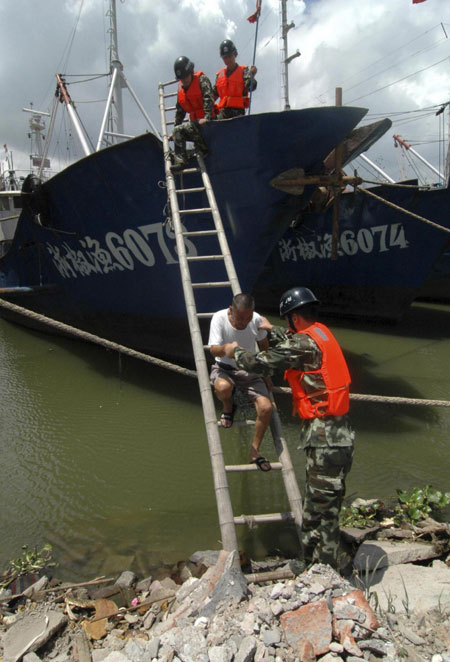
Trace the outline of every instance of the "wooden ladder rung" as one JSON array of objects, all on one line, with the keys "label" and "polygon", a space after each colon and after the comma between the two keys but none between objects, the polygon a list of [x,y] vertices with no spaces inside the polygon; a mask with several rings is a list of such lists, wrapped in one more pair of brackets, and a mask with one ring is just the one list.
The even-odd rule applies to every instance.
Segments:
[{"label": "wooden ladder rung", "polygon": [[276,523],[290,521],[294,521],[294,517],[292,512],[286,512],[282,513],[263,514],[257,515],[244,515],[238,516],[233,518],[236,525],[249,525],[265,523]]},{"label": "wooden ladder rung", "polygon": [[[254,462],[250,464],[228,465],[224,466],[226,471],[232,473],[252,471],[260,471]],[[279,462],[270,462],[271,466],[273,470],[281,470],[283,465]],[[233,423],[233,427],[239,422],[237,421]],[[254,424],[254,420],[252,423]]]},{"label": "wooden ladder rung", "polygon": [[164,98],[169,98],[178,96],[178,92],[173,92],[175,93],[168,93],[163,95]]},{"label": "wooden ladder rung", "polygon": [[230,281],[223,281],[219,282],[206,282],[192,283],[192,287],[195,289],[206,288],[204,289],[213,288],[228,287],[232,284],[231,283]]},{"label": "wooden ladder rung", "polygon": [[176,189],[176,193],[179,194],[183,194],[196,192],[200,192],[205,191],[205,187],[196,187],[194,188]]},{"label": "wooden ladder rung", "polygon": [[188,214],[205,213],[210,212],[213,210],[209,207],[207,208],[185,209],[179,209],[179,213],[182,214]]},{"label": "wooden ladder rung", "polygon": [[164,88],[167,86],[172,85],[178,83],[178,81],[177,79],[173,79],[173,80],[168,81],[160,83],[159,82],[159,87]]},{"label": "wooden ladder rung", "polygon": [[217,230],[212,230],[192,231],[183,231],[182,234],[184,236],[201,236],[216,235],[218,234]]},{"label": "wooden ladder rung", "polygon": [[194,168],[186,168],[184,169],[179,173],[176,174],[187,174],[196,173],[200,172],[200,169],[196,167],[192,167]]},{"label": "wooden ladder rung", "polygon": [[165,108],[165,110],[166,112],[176,110],[176,106],[169,106]]},{"label": "wooden ladder rung", "polygon": [[[233,422],[233,427],[246,427],[255,425],[255,421],[251,419],[248,419],[244,420],[238,420]],[[221,420],[217,421],[218,427],[223,427],[220,421]],[[229,465],[230,467],[235,466],[247,466],[247,465]],[[228,428],[223,428],[226,429],[230,429]],[[253,465],[249,465],[248,466],[252,466]],[[232,471],[232,469],[229,470]],[[235,470],[238,471],[238,469]]]},{"label": "wooden ladder rung", "polygon": [[174,121],[167,121],[166,123],[167,127],[169,125],[173,125],[174,123]]},{"label": "wooden ladder rung", "polygon": [[187,262],[198,261],[219,260],[223,260],[225,255],[221,254],[217,254],[219,255],[215,255],[195,256],[187,257]]}]

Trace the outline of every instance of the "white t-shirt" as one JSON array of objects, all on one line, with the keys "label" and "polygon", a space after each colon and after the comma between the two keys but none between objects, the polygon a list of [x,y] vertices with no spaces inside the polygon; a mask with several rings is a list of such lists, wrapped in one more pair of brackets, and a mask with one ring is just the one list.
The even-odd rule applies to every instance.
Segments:
[{"label": "white t-shirt", "polygon": [[[214,314],[211,321],[208,345],[220,345],[237,341],[238,345],[248,351],[253,353],[259,351],[256,342],[265,339],[268,333],[264,330],[258,330],[262,320],[258,313],[254,312],[252,319],[244,330],[237,330],[231,324],[228,318],[228,309],[223,309]],[[237,368],[235,360],[225,357],[217,357],[216,361],[230,365],[234,368]]]}]

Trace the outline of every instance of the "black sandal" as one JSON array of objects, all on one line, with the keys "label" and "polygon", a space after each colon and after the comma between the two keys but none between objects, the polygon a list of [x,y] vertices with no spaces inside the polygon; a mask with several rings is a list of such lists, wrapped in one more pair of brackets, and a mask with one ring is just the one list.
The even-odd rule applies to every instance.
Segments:
[{"label": "black sandal", "polygon": [[[251,463],[255,463],[260,470],[264,472],[266,472],[270,471],[272,467],[270,463],[264,456],[260,456],[254,460],[251,461]],[[264,465],[266,465],[265,467],[264,469]]]}]

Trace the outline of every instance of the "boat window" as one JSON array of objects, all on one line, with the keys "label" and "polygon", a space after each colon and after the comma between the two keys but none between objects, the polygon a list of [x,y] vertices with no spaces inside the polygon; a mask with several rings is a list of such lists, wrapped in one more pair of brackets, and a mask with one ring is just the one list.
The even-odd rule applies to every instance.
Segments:
[{"label": "boat window", "polygon": [[21,209],[22,207],[22,198],[19,196],[15,196],[13,200],[14,202],[14,208],[17,209]]}]

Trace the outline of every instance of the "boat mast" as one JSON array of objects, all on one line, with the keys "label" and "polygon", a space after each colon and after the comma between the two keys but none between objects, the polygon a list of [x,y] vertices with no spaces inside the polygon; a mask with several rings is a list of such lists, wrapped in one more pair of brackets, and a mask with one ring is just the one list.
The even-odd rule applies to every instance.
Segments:
[{"label": "boat mast", "polygon": [[50,168],[50,162],[46,157],[46,150],[44,151],[44,137],[42,133],[45,129],[45,122],[43,117],[51,117],[48,112],[34,110],[32,102],[30,104],[31,108],[22,108],[23,112],[30,113],[32,116],[29,121],[30,132],[29,136],[31,140],[30,167],[30,172],[34,172],[36,169],[41,171],[45,168]]},{"label": "boat mast", "polygon": [[66,105],[70,118],[75,129],[84,153],[86,157],[91,154],[91,150],[89,146],[81,124],[77,116],[73,102],[67,90],[65,82],[63,78],[60,74],[56,74],[57,82],[57,92],[59,96],[59,100]]},{"label": "boat mast", "polygon": [[282,68],[281,75],[282,95],[284,102],[284,110],[290,110],[289,97],[288,66],[292,60],[300,56],[301,54],[298,49],[294,54],[288,57],[287,55],[288,49],[288,45],[287,34],[291,28],[296,27],[292,20],[288,25],[287,21],[286,0],[280,0],[281,6],[280,10],[281,16],[281,60]]},{"label": "boat mast", "polygon": [[399,144],[403,148],[409,151],[415,156],[423,163],[445,183],[445,176],[441,173],[416,151],[405,141],[398,136],[399,135],[394,134],[394,140],[395,144]]},{"label": "boat mast", "polygon": [[449,187],[450,173],[450,105],[447,103],[448,121],[448,127],[447,129],[448,133],[447,138],[447,150],[445,168],[445,178],[444,183],[445,187]]},{"label": "boat mast", "polygon": [[[117,26],[116,9],[116,0],[110,0],[110,8],[107,14],[110,18],[110,26],[109,30],[110,36],[110,72],[112,76],[111,86],[113,89],[113,102],[110,107],[110,117],[112,126],[111,131],[114,133],[123,134],[124,130],[123,115],[122,93],[123,81],[122,76],[123,66],[119,59]],[[113,140],[118,140],[114,135]]]},{"label": "boat mast", "polygon": [[[151,119],[138,98],[135,92],[123,73],[123,66],[119,59],[118,48],[118,34],[117,29],[116,6],[115,0],[110,0],[110,7],[107,14],[110,18],[110,26],[109,30],[110,36],[110,66],[111,80],[108,97],[105,109],[96,147],[96,151],[101,149],[102,143],[106,136],[113,139],[113,142],[118,142],[129,138],[133,138],[134,136],[124,134],[123,105],[122,102],[122,88],[127,88],[136,104],[155,135],[160,136]],[[105,130],[109,120],[110,130]]]}]

